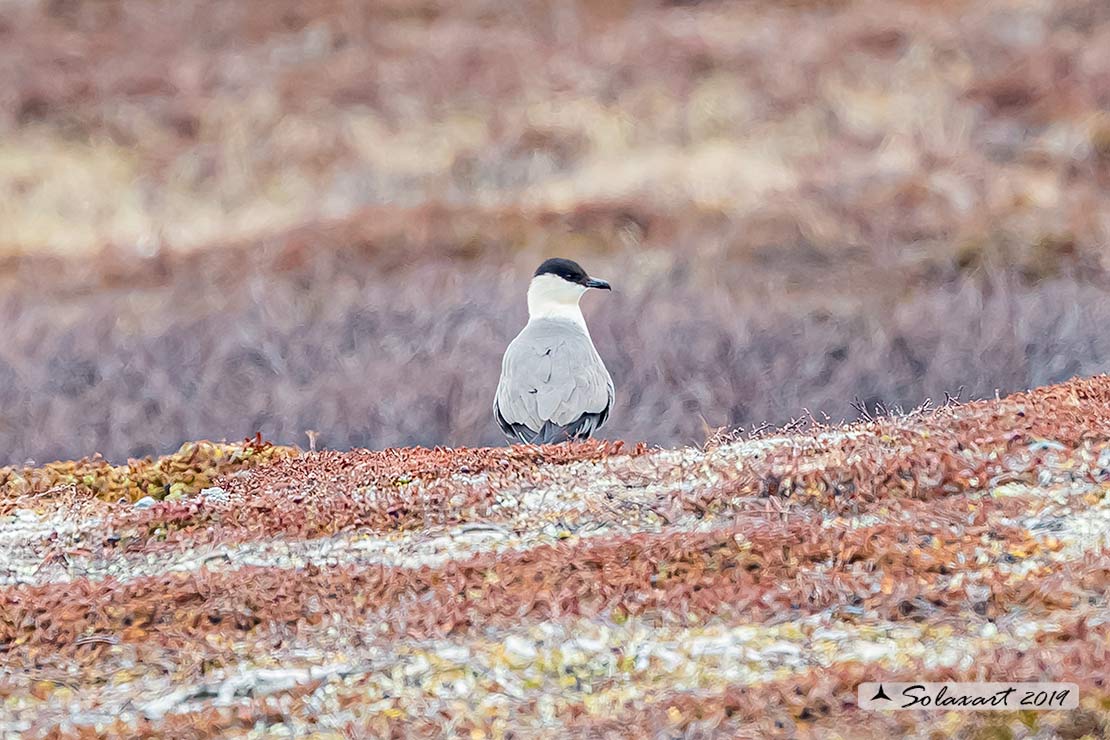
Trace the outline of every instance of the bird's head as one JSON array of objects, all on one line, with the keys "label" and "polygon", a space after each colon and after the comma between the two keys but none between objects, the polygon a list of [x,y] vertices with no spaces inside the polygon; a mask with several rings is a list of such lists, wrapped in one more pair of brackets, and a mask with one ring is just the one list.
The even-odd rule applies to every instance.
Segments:
[{"label": "bird's head", "polygon": [[586,290],[591,288],[611,290],[611,286],[607,281],[590,277],[578,263],[572,260],[561,258],[553,258],[545,261],[538,267],[533,276],[530,288],[539,286],[553,297],[577,303],[578,300]]},{"label": "bird's head", "polygon": [[562,258],[554,258],[544,261],[535,271],[528,290],[528,305],[530,318],[564,317],[582,321],[578,303],[582,295],[590,288],[612,290],[607,281],[590,277],[579,264],[571,260]]}]

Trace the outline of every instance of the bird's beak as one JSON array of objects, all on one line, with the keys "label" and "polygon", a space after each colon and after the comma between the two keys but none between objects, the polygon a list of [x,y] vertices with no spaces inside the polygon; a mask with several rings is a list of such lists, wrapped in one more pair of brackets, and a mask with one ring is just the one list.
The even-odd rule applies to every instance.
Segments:
[{"label": "bird's beak", "polygon": [[594,288],[607,290],[611,290],[610,284],[604,280],[589,278],[583,283],[586,288]]}]

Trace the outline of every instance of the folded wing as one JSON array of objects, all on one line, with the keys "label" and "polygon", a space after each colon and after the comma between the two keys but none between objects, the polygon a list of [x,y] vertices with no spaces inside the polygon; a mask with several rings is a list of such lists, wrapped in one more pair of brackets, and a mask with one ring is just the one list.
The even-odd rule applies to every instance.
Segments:
[{"label": "folded wing", "polygon": [[494,405],[495,414],[506,435],[531,443],[557,442],[574,437],[588,437],[606,421],[614,394],[612,380],[589,337],[576,323],[569,321],[543,320],[531,322],[509,346],[503,360],[502,373]]}]

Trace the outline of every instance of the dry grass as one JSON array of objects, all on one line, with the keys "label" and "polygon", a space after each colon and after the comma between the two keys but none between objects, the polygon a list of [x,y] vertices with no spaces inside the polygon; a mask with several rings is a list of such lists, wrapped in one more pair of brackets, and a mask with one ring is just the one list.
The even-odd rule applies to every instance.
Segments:
[{"label": "dry grass", "polygon": [[272,445],[258,438],[237,444],[219,444],[203,441],[185,444],[177,452],[155,459],[130,459],[126,465],[112,466],[100,456],[74,461],[60,461],[40,467],[0,466],[0,490],[5,491],[0,510],[6,514],[21,503],[33,505],[59,499],[78,501],[93,499],[116,502],[135,502],[147,497],[153,500],[177,500],[186,495],[195,495],[210,485],[217,476],[226,476],[296,454],[296,450]]},{"label": "dry grass", "polygon": [[1101,0],[946,2],[663,3],[645,0],[565,3],[516,2],[511,13],[486,0],[452,3],[401,0],[368,3],[274,0],[264,12],[210,0],[167,2],[120,0],[107,3],[48,2],[7,3],[0,14],[0,249],[92,252],[107,243],[146,252],[161,244],[181,248],[256,236],[377,204],[409,205],[437,199],[459,204],[568,208],[615,197],[635,200],[654,210],[689,202],[744,223],[756,242],[802,241],[815,249],[870,248],[877,239],[946,250],[981,245],[1013,251],[1019,260],[1045,239],[1083,251],[1108,242],[1109,20]]},{"label": "dry grass", "polygon": [[[252,253],[252,260],[225,251],[132,270],[129,291],[97,283],[52,291],[57,271],[38,277],[29,266],[0,307],[0,321],[13,329],[0,348],[0,447],[11,462],[80,456],[94,449],[114,460],[169,451],[189,439],[243,438],[259,431],[278,442],[307,446],[306,430],[318,431],[320,446],[378,448],[408,444],[470,446],[501,442],[489,409],[501,353],[524,319],[521,277],[504,273],[488,258],[445,265],[432,258],[397,267],[336,243],[328,248]],[[1007,273],[953,274],[894,298],[895,283],[871,286],[846,271],[860,292],[849,297],[825,280],[786,289],[758,282],[772,270],[748,272],[732,265],[707,276],[705,266],[678,258],[661,269],[617,255],[589,263],[591,271],[614,278],[617,293],[586,300],[592,332],[616,381],[619,397],[606,437],[663,444],[701,443],[713,427],[785,422],[807,410],[818,417],[857,418],[851,403],[907,409],[962,389],[964,398],[983,397],[1100,371],[1110,354],[1103,326],[1110,320],[1104,285],[1068,277],[1031,284]]]}]

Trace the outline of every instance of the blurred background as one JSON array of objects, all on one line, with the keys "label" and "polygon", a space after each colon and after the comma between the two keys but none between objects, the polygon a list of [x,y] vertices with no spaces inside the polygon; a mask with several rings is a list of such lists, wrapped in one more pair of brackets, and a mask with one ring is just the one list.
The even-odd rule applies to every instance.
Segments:
[{"label": "blurred background", "polygon": [[701,444],[715,428],[782,423],[807,411],[836,421],[958,393],[979,398],[1110,368],[1110,5],[1104,0],[749,0],[744,2],[331,0],[0,0],[0,464],[102,453],[114,461],[173,450],[185,440],[263,436],[307,447],[306,429],[318,432],[321,447],[501,444],[490,409],[503,349],[527,319],[523,292],[533,269],[546,256],[573,257],[617,290],[583,299],[590,328],[617,385],[617,405],[602,436],[670,445]]}]

